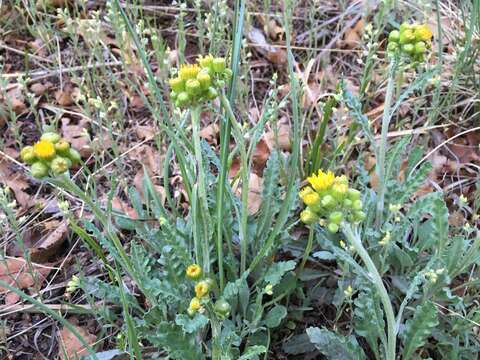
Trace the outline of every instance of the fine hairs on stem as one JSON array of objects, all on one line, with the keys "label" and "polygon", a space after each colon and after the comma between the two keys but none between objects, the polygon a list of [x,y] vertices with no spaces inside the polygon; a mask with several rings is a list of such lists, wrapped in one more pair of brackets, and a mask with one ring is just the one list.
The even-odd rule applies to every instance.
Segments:
[{"label": "fine hairs on stem", "polygon": [[387,291],[384,285],[381,277],[373,261],[362,244],[359,234],[349,223],[344,222],[342,225],[342,231],[348,240],[352,245],[366,266],[368,271],[371,276],[371,280],[376,288],[380,297],[384,310],[387,321],[387,339],[386,360],[395,360],[396,342],[396,327],[394,311]]}]

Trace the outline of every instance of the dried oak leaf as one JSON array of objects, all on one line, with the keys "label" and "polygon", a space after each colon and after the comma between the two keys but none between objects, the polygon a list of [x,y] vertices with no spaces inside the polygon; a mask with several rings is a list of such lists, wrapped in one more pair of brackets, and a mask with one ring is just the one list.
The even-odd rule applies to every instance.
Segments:
[{"label": "dried oak leaf", "polygon": [[[57,253],[65,241],[68,235],[69,229],[68,225],[66,221],[60,222],[55,220],[44,223],[42,228],[36,227],[29,227],[22,235],[23,240],[25,247],[27,247],[32,261],[39,263],[45,263]],[[24,252],[18,247],[13,250],[15,255],[19,256]]]},{"label": "dried oak leaf", "polygon": [[[19,289],[27,289],[33,286],[39,288],[52,269],[33,263],[29,265],[23,258],[13,257],[7,257],[0,260],[0,280],[10,285]],[[0,287],[0,294],[4,294],[9,292],[8,289]]]},{"label": "dried oak leaf", "polygon": [[62,126],[61,124],[62,135],[71,145],[71,146],[81,153],[82,158],[88,158],[92,153],[92,149],[90,145],[90,140],[89,136],[85,136],[88,134],[88,120],[84,119],[79,121],[78,125],[71,124],[71,119],[65,117],[61,119]]},{"label": "dried oak leaf", "polygon": [[14,195],[17,202],[20,206],[20,211],[24,211],[30,207],[34,204],[34,198],[29,194],[24,191],[29,188],[29,184],[27,179],[22,171],[14,171],[10,168],[9,163],[5,158],[0,158],[0,183],[1,183],[7,186],[12,190]]},{"label": "dried oak leaf", "polygon": [[[78,359],[84,356],[89,354],[88,350],[84,346],[82,343],[68,328],[64,327],[59,333],[59,356],[61,360],[69,360]],[[96,336],[90,333],[85,329],[76,325],[72,325],[75,329],[88,345],[92,346],[96,340]]]},{"label": "dried oak leaf", "polygon": [[286,50],[282,48],[276,47],[268,43],[263,32],[259,28],[252,27],[247,34],[247,38],[253,45],[258,52],[259,52],[272,63],[275,65],[284,66],[287,62],[287,55]]}]

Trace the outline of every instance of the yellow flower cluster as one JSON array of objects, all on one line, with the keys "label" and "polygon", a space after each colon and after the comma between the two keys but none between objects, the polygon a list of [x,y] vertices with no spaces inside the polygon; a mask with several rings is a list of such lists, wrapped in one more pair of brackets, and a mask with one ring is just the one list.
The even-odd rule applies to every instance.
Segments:
[{"label": "yellow flower cluster", "polygon": [[[206,298],[211,288],[212,284],[210,280],[206,279],[207,280],[201,280],[196,283],[194,289],[195,293],[195,297],[191,301],[189,307],[187,311],[190,316],[194,315],[197,311],[201,312],[205,311],[202,305],[202,300]],[[201,267],[197,264],[192,264],[187,267],[186,272],[187,277],[193,280],[197,280],[201,278],[202,274]]]},{"label": "yellow flower cluster", "polygon": [[424,55],[430,46],[430,42],[433,36],[433,34],[427,24],[413,24],[403,23],[398,30],[391,31],[389,35],[387,50],[389,55],[392,56],[399,53],[412,60],[420,62],[424,60]]},{"label": "yellow flower cluster", "polygon": [[188,107],[204,101],[212,100],[218,97],[218,89],[225,87],[225,81],[229,79],[232,75],[231,70],[226,67],[226,62],[224,58],[216,58],[210,55],[204,57],[200,56],[195,64],[186,64],[181,66],[176,77],[170,79],[169,83],[171,90],[170,96],[177,107]]},{"label": "yellow flower cluster", "polygon": [[80,154],[74,149],[70,145],[68,141],[61,139],[60,135],[55,132],[45,132],[41,137],[39,141],[32,146],[26,146],[21,150],[20,155],[22,161],[31,166],[30,170],[32,175],[37,178],[41,178],[47,176],[50,170],[54,175],[58,175],[64,173],[81,160]]},{"label": "yellow flower cluster", "polygon": [[322,226],[326,226],[329,231],[336,233],[339,229],[340,225],[343,221],[354,222],[360,222],[365,218],[365,214],[362,210],[363,204],[360,198],[361,195],[359,191],[348,186],[348,178],[344,175],[340,176],[336,176],[330,171],[324,173],[321,169],[318,174],[314,174],[306,179],[310,185],[305,187],[300,191],[299,196],[307,207],[300,215],[302,222],[309,224],[319,222]]}]

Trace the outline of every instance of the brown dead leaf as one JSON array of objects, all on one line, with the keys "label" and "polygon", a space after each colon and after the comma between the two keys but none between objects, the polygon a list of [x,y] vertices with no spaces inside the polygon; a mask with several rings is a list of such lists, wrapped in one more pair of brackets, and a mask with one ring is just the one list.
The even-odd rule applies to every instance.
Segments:
[{"label": "brown dead leaf", "polygon": [[30,86],[30,91],[31,91],[37,96],[41,96],[45,94],[45,93],[48,89],[46,86],[40,83],[35,83]]},{"label": "brown dead leaf", "polygon": [[47,46],[46,48],[44,41],[41,39],[39,38],[35,40],[28,43],[28,45],[33,51],[34,49],[34,55],[42,57],[47,57],[48,53],[47,52]]},{"label": "brown dead leaf", "polygon": [[92,149],[90,145],[90,138],[85,134],[88,134],[88,121],[84,119],[80,120],[77,125],[71,123],[71,119],[65,117],[61,119],[62,126],[61,124],[62,135],[71,145],[71,146],[81,153],[82,158],[88,158],[92,153]]},{"label": "brown dead leaf", "polygon": [[72,94],[73,94],[73,86],[70,84],[68,84],[63,87],[63,89],[60,89],[55,92],[55,98],[57,103],[61,106],[69,106],[73,104],[74,102]]},{"label": "brown dead leaf", "polygon": [[290,134],[290,126],[287,124],[281,124],[276,132],[273,130],[266,133],[264,137],[270,149],[274,149],[277,148],[286,151],[290,151],[291,147]]},{"label": "brown dead leaf", "polygon": [[[63,328],[59,333],[60,342],[59,352],[59,356],[61,360],[69,360],[78,359],[81,357],[89,354],[88,350],[84,346],[76,336],[67,328]],[[85,329],[79,326],[73,325],[75,329],[84,340],[90,346],[94,344],[96,340],[96,336],[90,333]]]},{"label": "brown dead leaf", "polygon": [[207,126],[202,128],[200,131],[199,135],[204,139],[210,144],[216,144],[216,140],[220,130],[218,124],[214,123],[212,123]]},{"label": "brown dead leaf", "polygon": [[267,143],[267,141],[262,138],[257,144],[252,158],[253,166],[255,172],[261,174],[271,153],[270,147]]},{"label": "brown dead leaf", "polygon": [[[67,237],[69,230],[68,225],[66,221],[61,222],[54,220],[42,224],[42,227],[39,226],[27,228],[22,235],[24,245],[28,250],[31,260],[38,263],[45,263],[56,254],[57,254]],[[12,253],[16,256],[21,256],[23,253],[23,249],[15,247]]]},{"label": "brown dead leaf", "polygon": [[259,29],[252,26],[250,30],[247,34],[247,39],[253,44],[254,48],[258,51],[273,64],[279,66],[284,66],[287,62],[287,55],[286,50],[282,48],[276,47],[268,43],[263,32]]},{"label": "brown dead leaf", "polygon": [[251,215],[255,214],[260,208],[262,201],[263,180],[264,179],[253,173],[251,173],[249,179],[248,203],[248,210]]},{"label": "brown dead leaf", "polygon": [[163,173],[163,164],[165,156],[160,154],[158,151],[148,144],[144,144],[129,153],[130,159],[135,160],[140,164],[145,166],[147,168],[148,172],[151,177],[161,177]]},{"label": "brown dead leaf", "polygon": [[132,219],[138,219],[138,215],[134,209],[129,205],[118,197],[119,196],[114,196],[112,200],[112,209],[123,213]]},{"label": "brown dead leaf", "polygon": [[11,109],[15,114],[19,115],[24,112],[27,108],[25,101],[25,97],[22,91],[22,86],[15,86],[7,92],[5,98],[0,97],[0,106],[3,110],[7,112]]},{"label": "brown dead leaf", "polygon": [[156,133],[157,133],[157,129],[153,126],[145,125],[139,125],[135,126],[135,132],[138,138],[142,140],[149,139],[153,138]]},{"label": "brown dead leaf", "polygon": [[[29,266],[23,258],[9,257],[0,260],[0,280],[1,280],[19,289],[27,289],[33,286],[35,286],[38,290],[46,278],[52,269],[33,263]],[[9,292],[7,289],[0,287],[0,295]]]},{"label": "brown dead leaf", "polygon": [[0,158],[0,183],[1,183],[9,187],[14,193],[15,199],[20,206],[20,211],[24,211],[33,205],[34,201],[33,197],[25,191],[29,188],[29,183],[23,172],[15,171],[10,167],[10,163],[4,158]]},{"label": "brown dead leaf", "polygon": [[340,41],[339,44],[342,48],[343,47],[350,49],[353,49],[357,47],[361,44],[361,39],[363,34],[364,26],[364,22],[361,18],[353,27],[346,30],[345,33],[343,41]]}]

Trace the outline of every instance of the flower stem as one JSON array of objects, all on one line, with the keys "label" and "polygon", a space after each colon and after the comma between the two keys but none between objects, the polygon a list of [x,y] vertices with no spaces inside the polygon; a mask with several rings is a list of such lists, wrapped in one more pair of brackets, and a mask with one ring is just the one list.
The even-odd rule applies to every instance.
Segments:
[{"label": "flower stem", "polygon": [[391,112],[391,106],[395,82],[396,72],[398,64],[398,60],[395,56],[390,63],[387,88],[386,92],[382,122],[380,146],[377,153],[378,157],[377,159],[376,170],[379,182],[378,183],[378,196],[376,216],[376,225],[378,229],[381,226],[383,218],[386,182],[385,173],[385,161],[387,146],[387,138],[390,121],[392,116]]},{"label": "flower stem", "polygon": [[[203,247],[202,262],[203,260],[203,270],[207,275],[210,271],[209,242],[207,224],[210,222],[204,219],[209,217],[209,212],[206,191],[205,178],[206,178],[204,170],[200,139],[200,113],[201,109],[200,106],[196,106],[191,109],[192,130],[193,136],[195,157],[197,164],[197,180],[199,204],[201,210],[199,213],[201,220],[199,224],[202,228],[203,238],[200,242]],[[192,215],[197,217],[197,214]]]},{"label": "flower stem", "polygon": [[342,230],[347,239],[354,247],[356,251],[366,266],[369,273],[373,277],[373,282],[379,294],[384,310],[387,321],[387,337],[386,360],[395,360],[396,342],[396,332],[395,317],[392,305],[387,291],[384,285],[381,277],[375,265],[362,243],[358,233],[352,229],[351,225],[347,223],[342,223]]}]

